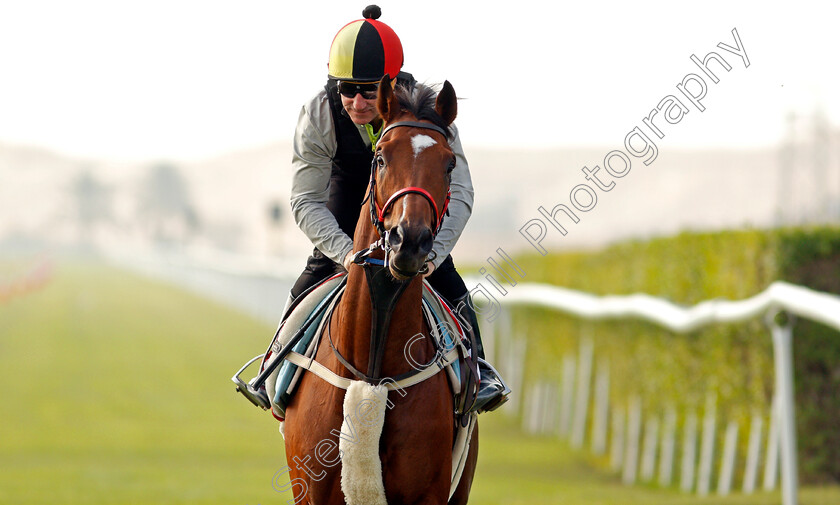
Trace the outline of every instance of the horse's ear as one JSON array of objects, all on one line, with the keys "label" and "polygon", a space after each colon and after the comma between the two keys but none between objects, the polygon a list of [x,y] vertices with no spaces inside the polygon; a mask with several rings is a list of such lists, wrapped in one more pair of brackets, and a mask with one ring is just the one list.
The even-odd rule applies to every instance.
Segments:
[{"label": "horse's ear", "polygon": [[441,90],[437,97],[435,105],[435,109],[447,125],[449,125],[455,120],[457,113],[457,98],[453,88],[449,81],[445,81]]},{"label": "horse's ear", "polygon": [[385,124],[392,122],[396,118],[400,111],[400,106],[392,85],[390,76],[387,73],[380,81],[378,90],[377,103],[377,109]]}]

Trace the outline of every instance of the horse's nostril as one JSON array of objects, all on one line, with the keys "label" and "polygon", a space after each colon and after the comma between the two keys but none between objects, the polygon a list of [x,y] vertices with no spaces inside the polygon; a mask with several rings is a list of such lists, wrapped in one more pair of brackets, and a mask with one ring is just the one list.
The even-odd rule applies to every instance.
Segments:
[{"label": "horse's nostril", "polygon": [[420,234],[419,241],[418,240],[420,252],[425,255],[432,251],[433,243],[433,234],[429,228],[425,228]]},{"label": "horse's nostril", "polygon": [[391,229],[389,233],[388,240],[389,244],[392,249],[398,249],[403,241],[404,231],[402,226],[398,225]]},{"label": "horse's nostril", "polygon": [[396,226],[389,231],[388,240],[391,249],[396,252],[401,251],[407,254],[417,254],[426,255],[432,250],[434,237],[431,231],[428,227],[411,227],[407,228],[401,224]]}]

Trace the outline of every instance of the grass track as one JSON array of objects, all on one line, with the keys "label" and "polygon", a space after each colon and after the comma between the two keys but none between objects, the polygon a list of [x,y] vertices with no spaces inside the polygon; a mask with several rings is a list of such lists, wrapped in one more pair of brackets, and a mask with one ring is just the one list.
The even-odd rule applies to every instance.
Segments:
[{"label": "grass track", "polygon": [[[3,386],[0,420],[0,504],[254,504],[285,503],[290,497],[272,491],[272,475],[285,465],[281,439],[270,416],[253,407],[235,393],[229,379],[236,368],[266,345],[272,329],[239,313],[171,287],[107,267],[90,264],[58,264],[53,281],[41,290],[12,298],[0,304],[0,376]],[[503,413],[482,416],[481,459],[472,504],[728,504],[761,505],[779,503],[778,494],[703,499],[641,486],[627,488],[557,440],[524,436]],[[803,489],[803,505],[840,504],[840,487]]]}]

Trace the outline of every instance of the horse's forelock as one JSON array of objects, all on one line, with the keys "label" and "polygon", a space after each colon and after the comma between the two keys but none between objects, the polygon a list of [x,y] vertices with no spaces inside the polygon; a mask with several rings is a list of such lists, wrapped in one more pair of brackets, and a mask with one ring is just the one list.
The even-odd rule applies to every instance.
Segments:
[{"label": "horse's forelock", "polygon": [[396,87],[396,94],[401,109],[412,114],[418,120],[427,120],[446,131],[447,137],[451,139],[452,133],[448,125],[435,110],[435,103],[437,96],[437,91],[430,86],[422,84],[417,84],[412,90],[400,85]]}]

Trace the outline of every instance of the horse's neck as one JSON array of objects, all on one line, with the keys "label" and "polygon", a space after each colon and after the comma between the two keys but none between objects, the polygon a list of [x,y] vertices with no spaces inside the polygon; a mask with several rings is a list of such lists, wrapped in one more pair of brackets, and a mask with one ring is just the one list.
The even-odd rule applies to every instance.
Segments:
[{"label": "horse's neck", "polygon": [[[364,267],[354,265],[350,270],[345,292],[337,309],[333,327],[337,334],[335,340],[336,347],[355,368],[364,373],[368,373],[369,367],[373,320],[371,293]],[[422,278],[416,277],[408,285],[398,299],[391,314],[390,321],[385,339],[385,348],[381,372],[381,376],[394,376],[412,370],[406,357],[406,347],[413,336],[419,333],[426,334],[421,308],[422,294]],[[364,211],[357,225],[354,241],[354,251],[364,248],[380,238]],[[419,356],[426,354],[420,346],[412,346],[413,355]],[[384,270],[377,275],[385,282],[393,282]],[[384,257],[382,251],[378,251],[371,256]]]}]

